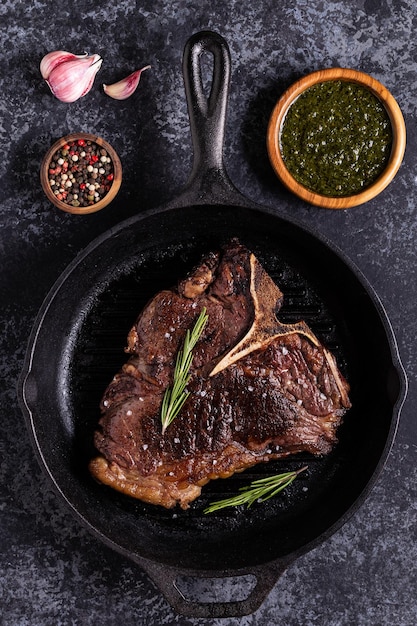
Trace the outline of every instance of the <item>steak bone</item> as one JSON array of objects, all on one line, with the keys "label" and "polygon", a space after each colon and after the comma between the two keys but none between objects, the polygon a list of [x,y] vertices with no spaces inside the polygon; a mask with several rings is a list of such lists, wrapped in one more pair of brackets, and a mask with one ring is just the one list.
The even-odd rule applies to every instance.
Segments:
[{"label": "steak bone", "polygon": [[278,321],[275,311],[278,302],[282,302],[283,294],[252,253],[250,257],[250,292],[253,304],[254,312],[253,322],[245,336],[226,354],[220,360],[209,374],[214,376],[232,364],[256,350],[264,348],[278,337],[290,334],[298,333],[308,337],[313,344],[319,346],[319,341],[303,320],[294,324],[284,324]]}]

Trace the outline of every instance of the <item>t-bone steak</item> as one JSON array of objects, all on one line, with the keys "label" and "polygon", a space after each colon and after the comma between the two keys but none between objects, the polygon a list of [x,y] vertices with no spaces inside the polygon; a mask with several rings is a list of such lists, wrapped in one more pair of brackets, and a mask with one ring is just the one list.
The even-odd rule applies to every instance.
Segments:
[{"label": "t-bone steak", "polygon": [[[337,442],[336,431],[350,405],[348,384],[338,369],[334,356],[322,345],[305,323],[281,324],[276,316],[283,303],[283,294],[252,253],[237,240],[232,240],[219,251],[207,254],[195,269],[173,289],[159,292],[144,308],[128,335],[126,351],[130,357],[108,386],[101,401],[101,416],[94,440],[99,455],[90,461],[90,471],[97,480],[135,498],[168,508],[179,504],[184,510],[200,495],[202,486],[215,478],[226,478],[251,466],[303,452],[321,455],[328,454]],[[177,353],[182,346],[187,329],[192,328],[204,306],[207,310],[208,321],[194,349],[188,389],[190,394],[179,414],[162,434],[161,405],[165,389],[172,384]]]}]

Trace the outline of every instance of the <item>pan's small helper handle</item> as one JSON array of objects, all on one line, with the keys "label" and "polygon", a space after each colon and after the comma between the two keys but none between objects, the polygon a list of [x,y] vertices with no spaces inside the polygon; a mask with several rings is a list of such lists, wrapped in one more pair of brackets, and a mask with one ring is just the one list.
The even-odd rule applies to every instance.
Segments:
[{"label": "pan's small helper handle", "polygon": [[[223,37],[213,31],[202,31],[190,37],[185,46],[183,58],[183,73],[194,152],[193,167],[187,187],[204,195],[204,188],[210,189],[210,196],[216,194],[218,183],[225,192],[238,193],[230,181],[223,165],[223,149],[231,68],[231,59],[228,45]],[[202,75],[202,55],[210,52],[213,56],[213,71],[210,94],[207,96],[204,89]]]},{"label": "pan's small helper handle", "polygon": [[[290,563],[276,562],[235,572],[191,572],[148,561],[145,563],[141,562],[141,566],[145,569],[175,611],[180,614],[190,617],[214,618],[219,617],[240,617],[251,614],[258,609]],[[255,583],[249,590],[247,596],[243,599],[228,601],[200,601],[186,597],[178,583],[183,576],[204,581],[208,584],[224,584],[225,580],[242,578],[242,586],[248,586],[247,576],[255,578]]]}]

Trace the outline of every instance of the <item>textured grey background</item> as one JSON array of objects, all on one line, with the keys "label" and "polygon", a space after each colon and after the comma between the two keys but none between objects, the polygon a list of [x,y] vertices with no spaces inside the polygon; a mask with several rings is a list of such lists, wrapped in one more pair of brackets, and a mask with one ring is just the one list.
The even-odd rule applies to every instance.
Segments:
[{"label": "textured grey background", "polygon": [[[7,626],[102,624],[148,625],[179,624],[322,626],[414,626],[417,622],[416,586],[417,580],[416,362],[417,340],[416,269],[417,214],[416,196],[417,6],[413,0],[374,0],[330,2],[319,0],[246,1],[202,0],[198,2],[153,0],[52,3],[44,0],[4,1],[0,5],[0,175],[1,325],[0,378],[1,391],[0,450],[0,624]],[[110,551],[83,530],[51,490],[35,459],[16,398],[16,386],[31,325],[44,296],[61,271],[87,243],[122,219],[174,197],[185,183],[191,166],[190,138],[181,70],[182,48],[190,35],[204,27],[219,31],[230,43],[233,69],[224,158],[231,178],[245,195],[315,227],[336,243],[355,261],[378,292],[393,323],[411,386],[395,444],[380,480],[359,512],[332,538],[294,563],[278,582],[263,606],[253,615],[240,619],[191,619],[175,615],[145,574],[137,567]],[[312,70],[338,65],[370,72],[393,92],[405,116],[409,140],[404,162],[394,182],[378,198],[361,207],[335,213],[308,206],[288,194],[273,176],[265,151],[266,124],[276,98],[294,80]],[[112,208],[81,218],[57,211],[46,201],[38,181],[39,163],[53,140],[75,130],[95,132],[109,140],[122,156],[125,174],[123,188]],[[54,99],[37,71],[42,55],[54,49],[99,52],[105,61],[90,95],[68,106]],[[152,70],[144,74],[136,95],[122,104],[104,97],[101,87],[150,62]]]}]

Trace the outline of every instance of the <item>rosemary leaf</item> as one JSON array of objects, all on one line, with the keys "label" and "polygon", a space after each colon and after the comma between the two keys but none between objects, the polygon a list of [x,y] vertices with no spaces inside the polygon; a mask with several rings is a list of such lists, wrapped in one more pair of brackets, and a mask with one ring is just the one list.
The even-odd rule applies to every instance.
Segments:
[{"label": "rosemary leaf", "polygon": [[307,465],[298,470],[284,473],[256,480],[249,484],[240,488],[238,495],[211,503],[204,511],[205,514],[211,513],[218,510],[229,507],[234,507],[244,505],[248,508],[255,502],[263,502],[276,495],[291,484],[300,473],[307,469]]},{"label": "rosemary leaf", "polygon": [[161,407],[162,434],[177,416],[181,410],[190,393],[186,391],[186,387],[190,379],[189,371],[193,360],[193,356],[192,352],[203,331],[208,319],[206,312],[206,308],[204,306],[191,332],[187,330],[182,349],[178,351],[174,372],[174,379],[172,387],[167,388],[164,395]]}]

